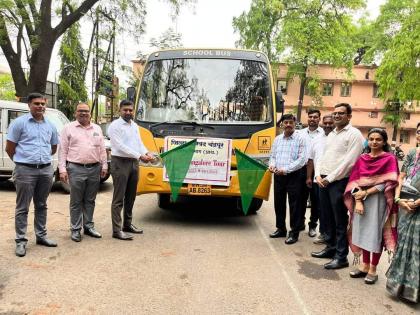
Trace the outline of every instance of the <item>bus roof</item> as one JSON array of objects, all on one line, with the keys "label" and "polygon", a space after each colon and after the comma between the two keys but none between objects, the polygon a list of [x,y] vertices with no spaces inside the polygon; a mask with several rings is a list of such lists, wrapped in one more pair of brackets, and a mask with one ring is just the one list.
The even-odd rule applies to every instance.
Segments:
[{"label": "bus roof", "polygon": [[251,50],[229,49],[219,49],[195,48],[191,49],[187,48],[179,48],[181,49],[166,50],[162,50],[151,53],[148,58],[148,62],[157,60],[178,59],[225,59],[248,60],[257,61],[267,63],[269,62],[267,56],[263,52]]}]

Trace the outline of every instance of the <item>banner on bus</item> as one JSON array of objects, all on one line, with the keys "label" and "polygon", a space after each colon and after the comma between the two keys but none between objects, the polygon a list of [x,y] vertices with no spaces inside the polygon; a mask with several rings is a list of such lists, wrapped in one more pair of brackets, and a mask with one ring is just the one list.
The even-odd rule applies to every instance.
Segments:
[{"label": "banner on bus", "polygon": [[[182,137],[170,136],[165,138],[164,149],[166,151],[173,149],[194,139],[197,139],[195,150],[189,169],[183,183],[195,184],[212,185],[229,186],[230,182],[231,157],[232,147],[232,139],[189,137]],[[163,180],[165,181],[169,181],[168,175],[165,167],[164,169]]]}]

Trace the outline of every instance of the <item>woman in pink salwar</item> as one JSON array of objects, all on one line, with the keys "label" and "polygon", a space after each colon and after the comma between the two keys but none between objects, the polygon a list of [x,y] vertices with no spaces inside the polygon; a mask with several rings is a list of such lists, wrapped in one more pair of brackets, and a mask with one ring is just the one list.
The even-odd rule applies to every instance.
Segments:
[{"label": "woman in pink salwar", "polygon": [[395,189],[398,185],[398,163],[396,158],[390,151],[387,134],[382,128],[372,128],[368,134],[368,144],[367,153],[362,154],[354,166],[344,194],[344,201],[350,214],[348,239],[350,247],[355,256],[356,263],[362,255],[362,262],[357,269],[350,272],[350,278],[365,278],[365,284],[374,284],[378,278],[376,270],[383,248],[390,252],[394,252],[397,239],[397,207],[394,203]]}]

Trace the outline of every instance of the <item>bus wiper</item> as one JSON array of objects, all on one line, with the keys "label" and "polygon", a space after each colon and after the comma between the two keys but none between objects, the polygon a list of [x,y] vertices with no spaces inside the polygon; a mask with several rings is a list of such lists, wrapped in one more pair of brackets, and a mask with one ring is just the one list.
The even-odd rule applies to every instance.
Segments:
[{"label": "bus wiper", "polygon": [[196,126],[212,129],[214,129],[214,127],[210,125],[199,123],[195,121],[189,121],[177,120],[174,122],[181,124],[187,124],[192,126]]},{"label": "bus wiper", "polygon": [[149,124],[149,128],[153,128],[159,126],[159,125],[168,124],[172,123],[173,122],[164,121],[162,122],[160,122],[154,123],[150,125]]}]

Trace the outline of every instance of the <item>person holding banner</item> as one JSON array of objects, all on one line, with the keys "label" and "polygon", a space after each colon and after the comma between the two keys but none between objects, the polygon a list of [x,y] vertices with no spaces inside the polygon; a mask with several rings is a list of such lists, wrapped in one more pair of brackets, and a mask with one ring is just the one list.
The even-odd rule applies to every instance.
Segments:
[{"label": "person holding banner", "polygon": [[[138,163],[139,159],[145,162],[153,160],[154,156],[148,152],[141,139],[138,126],[133,120],[134,104],[130,101],[126,100],[122,100],[120,104],[120,118],[112,122],[108,130],[108,134],[110,138],[112,151],[111,164],[111,172],[114,188],[111,208],[112,218],[113,233],[112,237],[121,240],[132,240],[132,235],[125,233],[126,232],[141,234],[143,230],[139,229],[132,224],[132,211],[136,196],[136,190],[138,179]],[[124,207],[124,222],[122,222],[121,211]]]},{"label": "person holding banner", "polygon": [[305,165],[307,160],[306,155],[306,140],[297,132],[295,132],[296,118],[291,114],[284,114],[280,121],[285,131],[275,138],[271,153],[269,164],[269,171],[274,174],[274,204],[276,216],[276,231],[270,234],[270,238],[286,237],[287,231],[285,223],[286,211],[286,196],[288,196],[290,216],[290,231],[285,243],[288,244],[295,244],[298,240],[302,216],[303,216],[300,198],[305,185],[306,173]]}]

